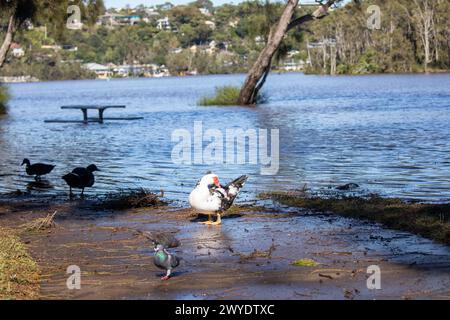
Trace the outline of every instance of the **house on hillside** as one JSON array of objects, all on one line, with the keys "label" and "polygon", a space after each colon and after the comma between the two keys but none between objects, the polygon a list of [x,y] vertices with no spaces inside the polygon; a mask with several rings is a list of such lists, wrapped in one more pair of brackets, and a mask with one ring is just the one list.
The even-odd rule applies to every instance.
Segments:
[{"label": "house on hillside", "polygon": [[147,8],[145,9],[145,13],[147,16],[151,18],[152,17],[156,17],[160,15],[160,14],[157,10],[156,8],[152,7],[151,8]]},{"label": "house on hillside", "polygon": [[203,15],[208,16],[212,16],[211,12],[206,8],[200,8],[199,10]]},{"label": "house on hillside", "polygon": [[41,48],[42,49],[52,50],[56,52],[62,49],[63,48],[59,45],[42,45]]},{"label": "house on hillside", "polygon": [[126,16],[117,17],[117,19],[116,19],[119,25],[136,25],[140,23],[141,21],[141,17],[137,15],[124,15]]},{"label": "house on hillside", "polygon": [[170,30],[171,28],[170,22],[168,16],[164,17],[166,18],[159,19],[156,21],[156,25],[157,29],[162,30]]},{"label": "house on hillside", "polygon": [[212,55],[216,52],[216,48],[217,44],[216,41],[212,40],[205,49],[206,50],[204,50],[207,54]]},{"label": "house on hillside", "polygon": [[257,36],[254,38],[255,44],[259,45],[263,45],[265,44],[265,40],[263,36]]},{"label": "house on hillside", "polygon": [[11,46],[11,54],[16,58],[20,58],[24,56],[25,54],[25,52],[20,44],[16,43],[12,43]]},{"label": "house on hillside", "polygon": [[111,69],[107,66],[95,63],[88,63],[83,65],[83,68],[96,74],[98,79],[107,79],[113,76],[113,73]]},{"label": "house on hillside", "polygon": [[208,20],[204,22],[207,26],[214,30],[216,28],[216,24],[212,21]]},{"label": "house on hillside", "polygon": [[181,48],[170,48],[169,51],[169,53],[174,54],[178,54],[182,52],[184,50]]},{"label": "house on hillside", "polygon": [[281,68],[282,70],[287,71],[300,71],[304,70],[305,62],[306,61],[293,59],[288,59],[286,60],[285,60]]},{"label": "house on hillside", "polygon": [[107,13],[104,15],[102,15],[98,17],[97,21],[97,25],[108,26],[112,27],[115,26],[119,25],[119,24],[116,19],[119,17],[123,16],[122,15],[117,13]]},{"label": "house on hillside", "polygon": [[235,19],[231,21],[228,23],[229,26],[233,28],[237,27],[237,26],[239,23],[239,19]]},{"label": "house on hillside", "polygon": [[136,15],[124,15],[116,13],[106,13],[105,15],[99,16],[98,20],[97,21],[97,25],[100,25],[112,27],[124,25],[135,25],[141,22],[142,20],[140,16]]},{"label": "house on hillside", "polygon": [[157,7],[158,9],[163,11],[167,11],[171,10],[174,6],[172,3],[168,2],[165,3],[160,5],[156,5],[156,9]]},{"label": "house on hillside", "polygon": [[61,49],[69,52],[76,52],[78,51],[78,47],[74,45],[66,44],[61,46]]}]

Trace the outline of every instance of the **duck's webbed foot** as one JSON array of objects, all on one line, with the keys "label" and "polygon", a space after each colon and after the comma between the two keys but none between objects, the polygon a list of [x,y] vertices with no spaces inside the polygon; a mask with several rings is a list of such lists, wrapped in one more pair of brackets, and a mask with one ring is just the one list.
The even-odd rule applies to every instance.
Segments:
[{"label": "duck's webbed foot", "polygon": [[209,220],[205,222],[200,222],[207,225],[221,225],[221,216],[218,212],[216,221],[212,221],[211,218],[210,214],[209,216]]},{"label": "duck's webbed foot", "polygon": [[210,225],[214,222],[212,220],[211,215],[208,214],[208,219],[207,221],[203,221],[199,222],[201,224]]},{"label": "duck's webbed foot", "polygon": [[211,223],[213,225],[221,225],[221,216],[218,212],[217,214],[217,218],[216,221]]}]

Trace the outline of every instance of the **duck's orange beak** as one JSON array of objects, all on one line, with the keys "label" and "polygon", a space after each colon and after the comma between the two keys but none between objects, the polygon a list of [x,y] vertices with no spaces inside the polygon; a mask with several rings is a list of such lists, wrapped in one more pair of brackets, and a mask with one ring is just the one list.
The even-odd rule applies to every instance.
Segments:
[{"label": "duck's orange beak", "polygon": [[214,184],[218,187],[220,187],[220,185],[218,177],[214,177],[213,180]]}]

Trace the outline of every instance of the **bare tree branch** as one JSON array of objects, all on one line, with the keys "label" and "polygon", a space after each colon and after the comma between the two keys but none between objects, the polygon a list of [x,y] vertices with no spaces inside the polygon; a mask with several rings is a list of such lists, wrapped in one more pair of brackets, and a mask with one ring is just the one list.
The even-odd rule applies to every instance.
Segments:
[{"label": "bare tree branch", "polygon": [[337,2],[340,0],[329,0],[327,3],[322,5],[316,10],[312,13],[304,15],[291,21],[289,24],[287,29],[288,31],[300,25],[310,21],[315,20],[321,19],[327,16],[329,8]]}]

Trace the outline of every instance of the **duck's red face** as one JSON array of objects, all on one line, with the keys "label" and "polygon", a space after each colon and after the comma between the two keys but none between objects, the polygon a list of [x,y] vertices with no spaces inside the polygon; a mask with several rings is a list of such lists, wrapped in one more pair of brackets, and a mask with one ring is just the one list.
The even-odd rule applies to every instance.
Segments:
[{"label": "duck's red face", "polygon": [[209,189],[215,187],[221,187],[220,184],[218,176],[214,174],[207,174],[200,180],[199,184],[202,186],[207,186]]},{"label": "duck's red face", "polygon": [[214,176],[213,179],[214,185],[217,185],[215,186],[220,187],[220,185],[219,180],[217,176]]}]

